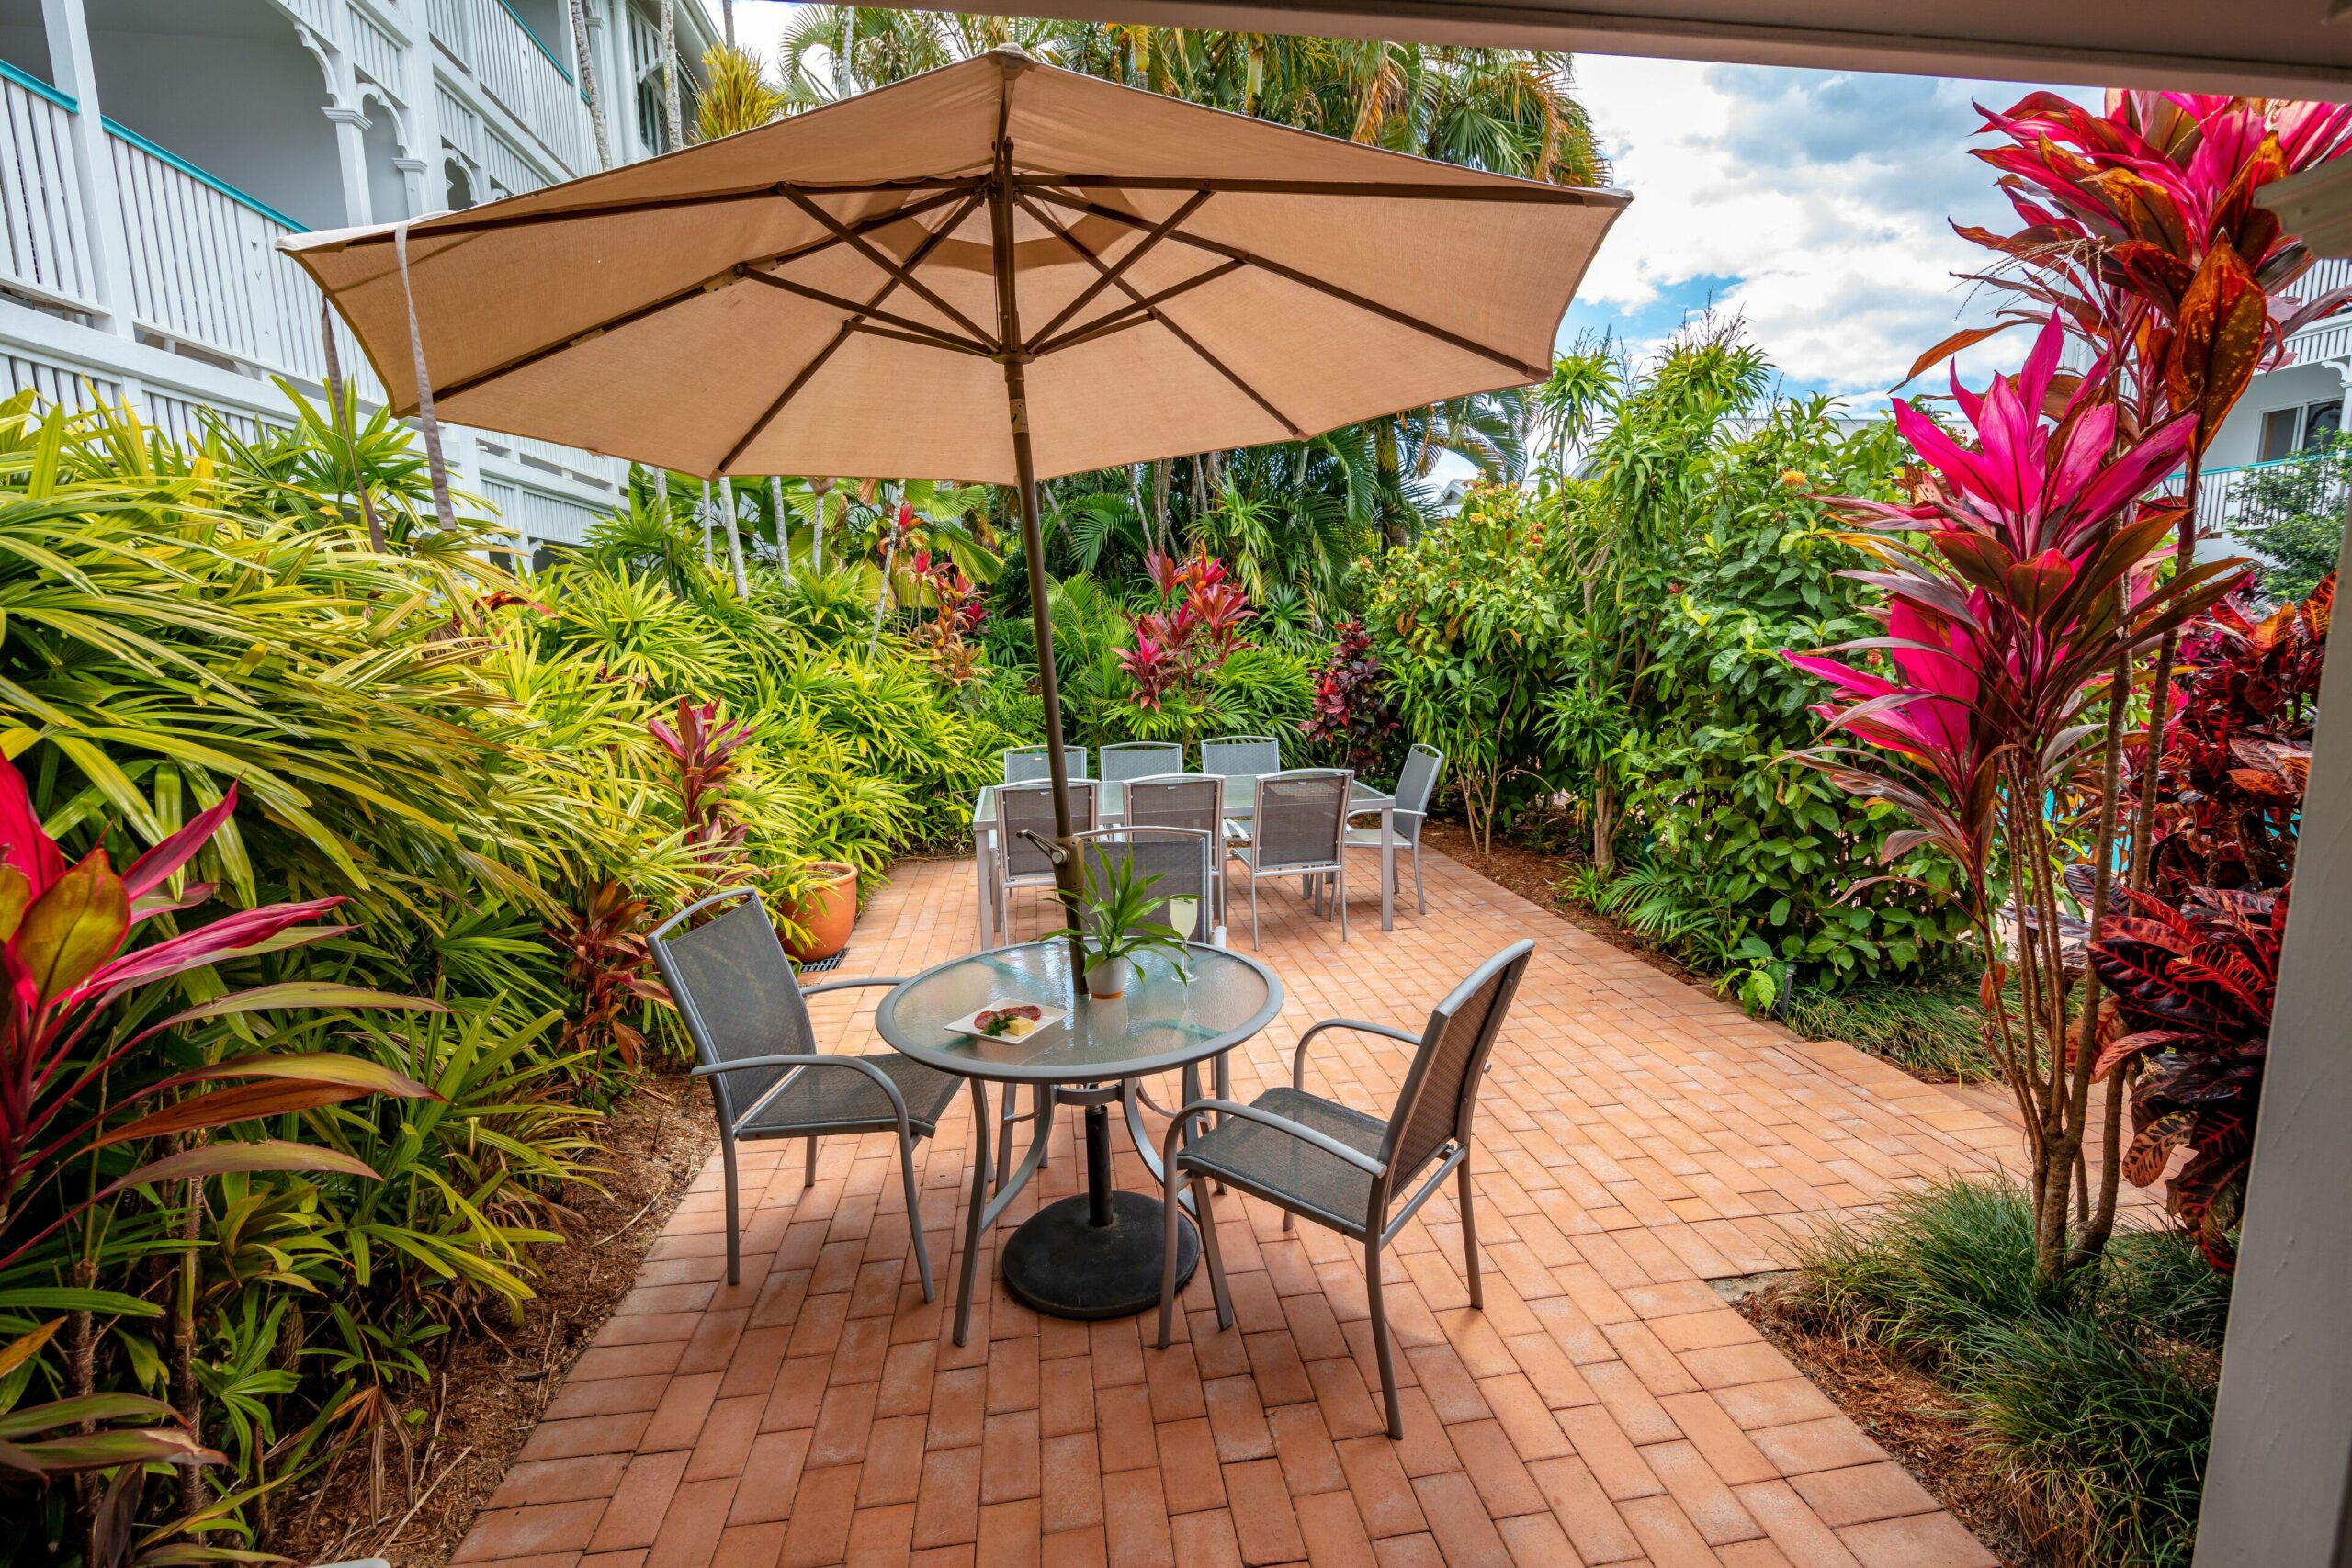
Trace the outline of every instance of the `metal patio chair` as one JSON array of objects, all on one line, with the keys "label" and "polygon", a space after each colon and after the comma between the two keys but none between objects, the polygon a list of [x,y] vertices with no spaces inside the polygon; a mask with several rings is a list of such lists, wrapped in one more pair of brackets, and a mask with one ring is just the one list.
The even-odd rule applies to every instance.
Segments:
[{"label": "metal patio chair", "polygon": [[[1190,1186],[1220,1328],[1235,1321],[1216,1234],[1210,1187],[1218,1183],[1266,1200],[1283,1210],[1285,1231],[1301,1215],[1363,1244],[1371,1322],[1390,1437],[1401,1439],[1403,1426],[1385,1316],[1381,1269],[1382,1251],[1451,1173],[1456,1175],[1470,1304],[1484,1307],[1469,1156],[1477,1094],[1495,1041],[1534,949],[1523,939],[1487,960],[1434,1008],[1421,1034],[1344,1018],[1321,1021],[1304,1032],[1295,1052],[1292,1087],[1268,1089],[1247,1107],[1224,1099],[1197,1100],[1182,1108],[1163,1138],[1165,1224],[1159,1347],[1167,1348],[1172,1331],[1180,1195]],[[1382,1035],[1417,1047],[1386,1121],[1303,1089],[1308,1043],[1329,1028]],[[1184,1132],[1197,1118],[1214,1112],[1218,1125],[1185,1143]]]},{"label": "metal patio chair", "polygon": [[[1171,773],[1134,779],[1125,784],[1123,819],[1129,826],[1179,828],[1208,834],[1214,845],[1221,842],[1222,781],[1212,775]],[[1220,860],[1214,881],[1217,925],[1226,921],[1225,886]]]},{"label": "metal patio chair", "polygon": [[[1049,749],[1042,744],[1004,749],[1001,753],[1001,782],[1008,784],[1046,780],[1049,778]],[[1085,779],[1088,774],[1088,751],[1083,746],[1067,746],[1063,747],[1066,775],[1072,780]]]},{"label": "metal patio chair", "polygon": [[1105,744],[1100,748],[1100,777],[1103,782],[1123,784],[1137,778],[1184,771],[1184,748],[1180,742],[1131,741]]},{"label": "metal patio chair", "polygon": [[[1022,887],[1055,886],[1054,867],[1046,853],[1023,836],[1023,829],[1051,842],[1056,833],[1051,782],[1039,781],[999,785],[994,795],[999,875],[991,893],[997,901],[996,931],[1010,933],[1012,891]],[[1069,784],[1073,831],[1090,831],[1097,823],[1097,784],[1075,776]]]},{"label": "metal patio chair", "polygon": [[1334,880],[1341,940],[1347,938],[1345,866],[1342,841],[1353,775],[1348,770],[1320,769],[1272,773],[1255,780],[1252,817],[1244,837],[1228,833],[1227,854],[1242,865],[1250,886],[1253,949],[1260,946],[1258,884],[1266,877],[1300,876],[1318,897],[1325,878]]},{"label": "metal patio chair", "polygon": [[[1227,934],[1218,916],[1216,892],[1219,880],[1214,835],[1195,829],[1128,825],[1074,833],[1088,876],[1098,882],[1121,860],[1132,860],[1139,875],[1159,878],[1152,892],[1163,900],[1148,918],[1176,926],[1187,941],[1223,947]],[[997,1168],[999,1185],[1012,1170],[1014,1127],[1048,1112],[1051,1089],[1036,1088],[1030,1111],[1016,1111],[1019,1084],[1004,1084],[999,1111]],[[1217,1095],[1227,1093],[1230,1078],[1229,1052],[1214,1057],[1214,1082]],[[1171,920],[1165,900],[1188,900],[1193,907],[1189,922]],[[1146,1097],[1146,1102],[1162,1116],[1171,1112]]]},{"label": "metal patio chair", "polygon": [[[912,1148],[935,1131],[940,1116],[963,1087],[962,1081],[892,1050],[853,1055],[818,1052],[805,998],[846,988],[894,986],[898,978],[841,979],[801,990],[768,914],[754,890],[738,887],[697,900],[662,923],[649,936],[649,945],[698,1056],[693,1077],[710,1078],[718,1123],[725,1183],[728,1283],[740,1283],[739,1190],[736,1145],[744,1139],[808,1138],[805,1183],[813,1183],[820,1136],[888,1131],[897,1134],[908,1214],[925,1302],[935,1297],[921,1216]],[[681,930],[693,917],[736,899],[737,906],[692,929]]]},{"label": "metal patio chair", "polygon": [[1270,736],[1240,735],[1202,740],[1202,773],[1224,779],[1228,795],[1243,800],[1249,800],[1255,779],[1282,771],[1279,740]]},{"label": "metal patio chair", "polygon": [[[1443,754],[1425,744],[1416,742],[1409,750],[1397,780],[1392,818],[1398,840],[1410,850],[1416,887],[1417,912],[1426,914],[1426,904],[1419,851],[1429,806],[1444,762]],[[1381,841],[1378,827],[1348,827],[1345,848],[1379,850]]]}]

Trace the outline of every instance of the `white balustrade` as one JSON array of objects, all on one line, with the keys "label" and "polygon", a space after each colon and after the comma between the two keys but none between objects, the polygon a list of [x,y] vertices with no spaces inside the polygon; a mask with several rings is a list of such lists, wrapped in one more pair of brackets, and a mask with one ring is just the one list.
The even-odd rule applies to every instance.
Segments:
[{"label": "white balustrade", "polygon": [[[320,294],[300,266],[276,246],[300,226],[201,175],[119,127],[107,127],[130,252],[126,265],[133,319],[141,328],[266,373],[280,373],[321,384],[326,370],[321,328]],[[341,322],[336,324],[340,367],[363,399],[380,399],[381,389]]]},{"label": "white balustrade", "polygon": [[96,303],[91,254],[92,235],[83,202],[72,138],[74,107],[62,94],[12,75],[0,78],[0,277],[20,288],[85,308]]},{"label": "white balustrade", "polygon": [[585,107],[569,67],[559,59],[554,46],[541,40],[500,0],[428,0],[427,23],[430,35],[452,60],[471,73],[483,93],[507,111],[570,175],[592,171],[594,164]]}]

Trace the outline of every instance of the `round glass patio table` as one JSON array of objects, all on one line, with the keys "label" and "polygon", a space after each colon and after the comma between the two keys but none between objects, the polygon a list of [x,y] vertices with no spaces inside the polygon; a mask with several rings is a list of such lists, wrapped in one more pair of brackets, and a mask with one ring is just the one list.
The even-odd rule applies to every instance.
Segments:
[{"label": "round glass patio table", "polygon": [[[876,1010],[876,1029],[891,1046],[922,1063],[968,1080],[975,1111],[974,1186],[967,1226],[955,1337],[966,1338],[978,1240],[1043,1164],[1057,1103],[1086,1106],[1087,1191],[1041,1208],[1001,1247],[1002,1276],[1015,1297],[1037,1311],[1074,1319],[1132,1315],[1158,1303],[1163,1237],[1161,1201],[1112,1187],[1107,1105],[1119,1100],[1148,1169],[1161,1177],[1157,1150],[1142,1123],[1138,1078],[1175,1068],[1183,1075],[1182,1100],[1198,1098],[1198,1065],[1252,1037],[1277,1015],[1284,998],[1281,981],[1262,962],[1222,948],[1188,943],[1181,968],[1171,954],[1157,952],[1136,957],[1125,995],[1103,1002],[1088,998],[1065,941],[1049,940],[982,952],[939,964],[892,987]],[[990,1201],[988,1196],[991,1132],[986,1085],[994,1082],[1008,1095],[1030,1085],[1039,1095],[1039,1114],[1027,1155]],[[946,1027],[982,1009],[1020,1003],[1063,1011],[1068,1018],[1018,1040],[977,1038]],[[1199,1239],[1189,1217],[1180,1216],[1180,1283],[1197,1262]]]}]

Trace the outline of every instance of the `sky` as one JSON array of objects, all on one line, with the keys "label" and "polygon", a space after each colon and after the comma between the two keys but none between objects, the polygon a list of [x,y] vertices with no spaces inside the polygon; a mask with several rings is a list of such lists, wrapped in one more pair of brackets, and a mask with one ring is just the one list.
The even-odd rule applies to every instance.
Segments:
[{"label": "sky", "polygon": [[[1993,304],[1951,276],[1981,265],[1984,254],[1952,233],[1948,220],[2011,228],[2015,220],[1992,186],[1993,170],[1965,153],[1979,121],[1972,102],[2006,109],[2032,85],[1583,55],[1575,60],[1575,94],[1590,112],[1619,184],[1635,198],[1611,231],[1562,326],[1560,346],[1605,332],[1641,361],[1708,308],[1742,317],[1792,393],[1830,392],[1859,412],[1875,412],[1920,352],[1962,324],[1988,320]],[[763,0],[737,0],[738,37],[769,59],[795,6]],[[2026,344],[2013,333],[1962,355],[1961,367],[1973,380],[2014,366]]]}]

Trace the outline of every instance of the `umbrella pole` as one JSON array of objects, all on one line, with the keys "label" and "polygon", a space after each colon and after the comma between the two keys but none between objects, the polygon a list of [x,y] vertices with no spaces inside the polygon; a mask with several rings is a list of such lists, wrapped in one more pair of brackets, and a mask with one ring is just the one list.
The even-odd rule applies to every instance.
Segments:
[{"label": "umbrella pole", "polygon": [[[1010,142],[1001,139],[996,149],[996,169],[989,192],[1001,350],[1015,466],[1021,535],[1030,597],[1056,831],[1054,863],[1057,889],[1073,929],[1081,923],[1081,870],[1072,827],[1069,791],[1042,545],[1036,476],[1028,422],[1025,385],[1026,354],[1023,353],[1015,278]],[[1082,946],[1072,940],[1073,982],[1080,980]]]}]

